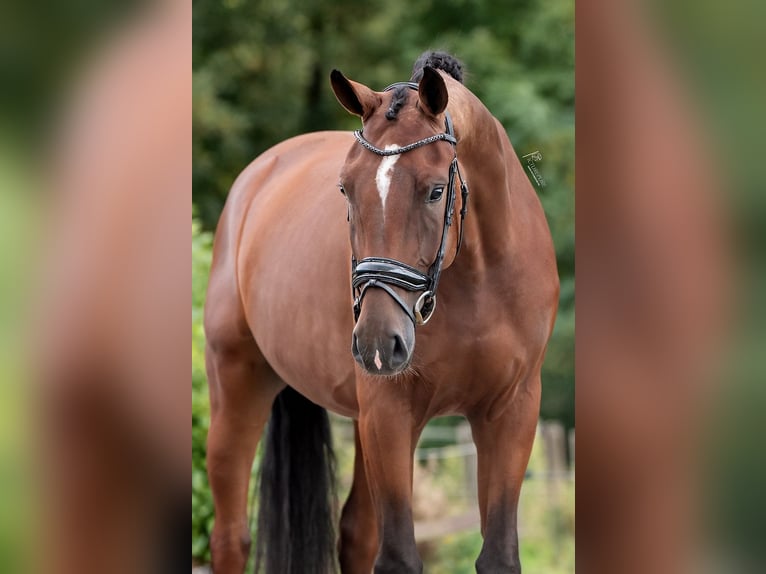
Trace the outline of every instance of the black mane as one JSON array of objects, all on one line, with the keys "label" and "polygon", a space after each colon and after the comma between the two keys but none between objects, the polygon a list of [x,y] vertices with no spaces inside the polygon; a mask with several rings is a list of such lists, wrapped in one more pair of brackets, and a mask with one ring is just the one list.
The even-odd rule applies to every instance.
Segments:
[{"label": "black mane", "polygon": [[[418,82],[422,79],[424,67],[428,66],[435,69],[444,71],[457,81],[463,84],[463,64],[455,57],[445,52],[439,51],[426,51],[417,59],[413,67],[411,81]],[[394,89],[390,106],[384,116],[389,120],[395,120],[399,112],[406,102],[411,89],[406,86],[400,86]]]},{"label": "black mane", "polygon": [[461,83],[463,83],[463,64],[455,57],[445,52],[439,51],[426,51],[417,59],[413,67],[412,77],[411,81],[419,82],[423,74],[423,68],[427,66],[438,70],[442,70]]}]

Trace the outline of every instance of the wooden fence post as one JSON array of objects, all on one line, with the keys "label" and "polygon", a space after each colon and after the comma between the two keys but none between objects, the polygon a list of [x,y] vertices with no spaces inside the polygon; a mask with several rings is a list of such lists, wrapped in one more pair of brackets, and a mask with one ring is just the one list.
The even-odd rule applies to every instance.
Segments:
[{"label": "wooden fence post", "polygon": [[575,430],[573,427],[569,432],[569,462],[570,460],[569,468],[574,470],[575,464]]},{"label": "wooden fence post", "polygon": [[553,421],[541,423],[541,427],[546,465],[546,481],[548,497],[548,506],[552,524],[552,535],[554,543],[554,554],[557,562],[561,554],[561,541],[563,526],[560,491],[561,481],[565,479],[566,473],[566,449],[565,445],[566,437],[564,426],[558,422]]},{"label": "wooden fence post", "polygon": [[[475,452],[464,456],[465,482],[469,496],[471,497],[471,502],[474,506],[478,504],[478,480],[477,476],[478,468],[477,455]],[[458,444],[473,444],[472,434],[470,424],[466,421],[462,421],[456,428],[456,437]]]}]

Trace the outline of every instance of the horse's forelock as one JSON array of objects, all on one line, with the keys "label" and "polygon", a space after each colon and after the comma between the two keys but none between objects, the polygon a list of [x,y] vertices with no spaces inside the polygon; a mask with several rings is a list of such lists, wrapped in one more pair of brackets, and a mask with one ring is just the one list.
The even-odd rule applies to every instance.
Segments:
[{"label": "horse's forelock", "polygon": [[388,120],[392,120],[396,119],[400,110],[406,102],[410,91],[410,88],[406,86],[399,86],[394,89],[391,102],[388,109],[385,114],[385,116]]}]

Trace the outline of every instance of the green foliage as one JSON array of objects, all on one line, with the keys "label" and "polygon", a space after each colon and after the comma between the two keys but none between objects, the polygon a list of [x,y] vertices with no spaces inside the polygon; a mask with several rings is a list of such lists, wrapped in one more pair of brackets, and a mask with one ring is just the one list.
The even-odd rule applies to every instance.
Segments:
[{"label": "green foliage", "polygon": [[[482,538],[480,532],[471,532],[448,536],[441,543],[432,564],[428,564],[428,572],[432,574],[473,574],[475,570],[474,563],[479,554],[482,544]],[[540,574],[571,574],[574,570],[574,538],[568,539],[562,552],[565,557],[556,557],[548,540],[540,539],[525,540],[523,534],[520,543],[521,562],[524,570]]]},{"label": "green foliage", "polygon": [[441,542],[432,563],[428,565],[431,574],[471,574],[475,571],[474,564],[481,550],[482,544],[482,538],[480,532],[471,532],[447,536]]},{"label": "green foliage", "polygon": [[202,321],[205,289],[210,266],[212,247],[212,237],[210,233],[201,231],[198,222],[192,221],[192,295],[193,299],[192,316],[192,558],[209,562],[209,536],[212,529],[213,517],[213,503],[207,479],[206,464],[206,441],[210,418],[210,411],[204,361],[204,335]]}]

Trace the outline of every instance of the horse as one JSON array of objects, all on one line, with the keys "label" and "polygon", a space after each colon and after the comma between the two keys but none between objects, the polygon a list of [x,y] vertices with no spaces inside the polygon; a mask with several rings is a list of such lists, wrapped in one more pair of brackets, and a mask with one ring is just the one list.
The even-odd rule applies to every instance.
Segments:
[{"label": "horse", "polygon": [[[478,457],[478,497],[483,545],[475,564],[478,573],[520,573],[516,519],[519,494],[535,434],[541,394],[541,367],[557,310],[559,287],[553,243],[543,209],[501,124],[462,82],[462,64],[449,54],[428,51],[416,61],[411,79],[378,92],[333,70],[330,79],[334,94],[345,110],[362,119],[362,129],[352,133],[329,131],[300,135],[274,146],[255,159],[234,182],[217,229],[205,312],[206,356],[211,402],[207,463],[216,516],[210,545],[215,574],[242,574],[251,547],[247,511],[249,481],[256,448],[269,420],[262,470],[255,562],[269,574],[326,574],[339,566],[342,574],[417,574],[424,569],[416,547],[412,511],[413,453],[421,431],[432,417],[462,414],[470,423]],[[341,512],[336,541],[333,496],[333,463],[327,410],[354,420],[355,450],[353,485]]]}]

